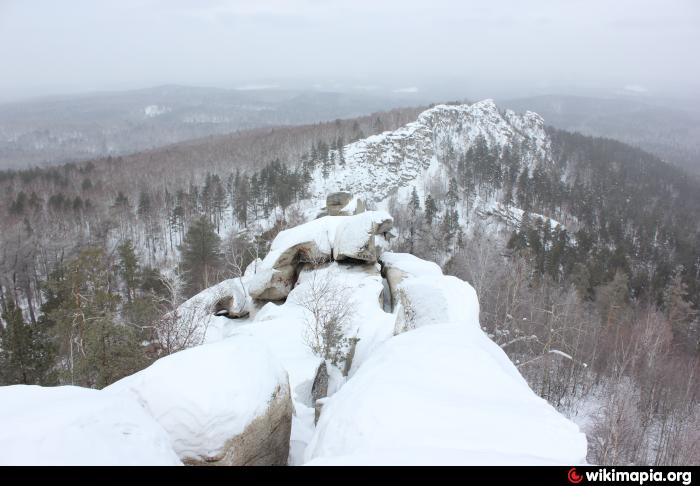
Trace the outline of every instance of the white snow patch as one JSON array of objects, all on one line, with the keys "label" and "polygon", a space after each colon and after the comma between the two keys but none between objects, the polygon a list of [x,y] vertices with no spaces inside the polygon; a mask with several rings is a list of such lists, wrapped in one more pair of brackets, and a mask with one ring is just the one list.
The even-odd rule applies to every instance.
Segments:
[{"label": "white snow patch", "polygon": [[287,374],[277,359],[261,341],[242,331],[237,333],[235,339],[230,339],[185,350],[160,359],[144,370],[121,380],[104,389],[104,393],[134,397],[162,425],[170,437],[175,450],[181,458],[196,459],[215,456],[221,453],[226,441],[241,433],[251,421],[265,412],[273,395],[278,388],[287,386]]},{"label": "white snow patch", "polygon": [[586,440],[576,425],[566,419],[545,401],[535,395],[502,350],[484,335],[477,326],[458,326],[447,324],[420,328],[392,338],[377,350],[334,396],[326,400],[316,431],[306,450],[305,459],[312,464],[461,464],[575,464],[585,462]]},{"label": "white snow patch", "polygon": [[115,396],[98,390],[69,386],[47,387],[16,385],[0,387],[0,465],[181,465],[180,461],[171,445],[166,431],[131,398]]}]

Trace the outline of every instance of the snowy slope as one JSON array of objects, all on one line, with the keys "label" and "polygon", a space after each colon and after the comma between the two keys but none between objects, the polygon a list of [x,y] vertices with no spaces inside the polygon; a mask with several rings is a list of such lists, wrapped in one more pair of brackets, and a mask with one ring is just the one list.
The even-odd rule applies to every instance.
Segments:
[{"label": "snowy slope", "polygon": [[68,386],[46,388],[35,386],[16,385],[0,387],[0,465],[181,465],[180,461],[172,448],[166,431],[143,410],[136,401],[127,398],[110,395],[97,390]]},{"label": "snowy slope", "polygon": [[416,121],[394,131],[372,136],[344,146],[343,153],[346,162],[344,166],[337,165],[327,179],[323,178],[319,169],[314,176],[313,194],[317,198],[322,198],[330,192],[343,190],[359,195],[371,201],[382,201],[402,187],[414,185],[426,174],[437,159],[450,145],[457,156],[464,154],[480,135],[484,137],[489,147],[501,150],[507,144],[515,143],[525,146],[524,159],[531,168],[539,162],[551,161],[551,149],[542,118],[531,112],[519,116],[510,110],[502,114],[492,100],[485,100],[469,105],[438,105],[422,113]]},{"label": "snowy slope", "polygon": [[265,412],[269,401],[279,387],[288,387],[287,374],[275,357],[261,341],[250,336],[241,335],[236,339],[201,345],[161,358],[148,368],[125,378],[105,388],[102,393],[134,399],[144,407],[168,433],[173,447],[181,458],[194,460],[204,457],[215,457],[220,455],[228,440],[241,433],[252,420]]},{"label": "snowy slope", "polygon": [[568,464],[585,462],[587,440],[576,425],[566,419],[544,400],[535,395],[502,350],[476,326],[440,324],[409,331],[392,338],[376,352],[336,394],[326,401],[314,436],[307,449],[305,459],[312,465],[347,464],[411,464],[415,465],[448,464],[463,465]]},{"label": "snowy slope", "polygon": [[401,271],[402,280],[394,286],[402,298],[395,311],[398,321],[410,320],[412,325],[397,326],[397,334],[375,348],[334,396],[324,400],[323,411],[314,435],[305,452],[305,460],[311,464],[567,464],[584,462],[587,448],[585,435],[544,400],[533,392],[502,349],[489,339],[479,326],[479,303],[473,287],[457,278],[443,275],[438,267],[408,254],[384,253],[381,259],[385,266]]}]

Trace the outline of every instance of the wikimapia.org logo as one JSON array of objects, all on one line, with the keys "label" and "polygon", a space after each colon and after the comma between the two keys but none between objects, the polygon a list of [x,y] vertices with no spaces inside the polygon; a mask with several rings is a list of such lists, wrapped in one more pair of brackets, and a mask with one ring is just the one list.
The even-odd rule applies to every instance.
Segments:
[{"label": "wikimapia.org logo", "polygon": [[617,471],[614,469],[601,468],[594,471],[587,471],[582,475],[573,467],[568,471],[567,476],[569,482],[573,484],[578,484],[582,482],[585,474],[586,482],[633,482],[642,485],[647,481],[658,482],[680,482],[686,486],[691,484],[691,471],[685,471],[681,472],[671,471],[667,472],[650,470],[646,471]]}]

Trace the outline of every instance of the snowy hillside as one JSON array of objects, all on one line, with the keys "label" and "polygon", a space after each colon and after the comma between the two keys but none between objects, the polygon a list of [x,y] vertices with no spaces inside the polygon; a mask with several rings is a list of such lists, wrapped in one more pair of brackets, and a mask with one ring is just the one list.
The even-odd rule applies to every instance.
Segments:
[{"label": "snowy hillside", "polygon": [[[185,349],[162,358],[149,367],[100,391],[66,387],[51,389],[17,386],[0,390],[0,455],[9,462],[75,463],[167,463],[244,465],[269,464],[568,464],[585,462],[587,440],[578,428],[532,391],[501,348],[492,342],[479,326],[479,302],[473,287],[458,278],[444,275],[437,265],[406,254],[387,252],[393,220],[384,212],[362,212],[349,216],[327,216],[279,233],[264,261],[255,261],[242,277],[228,280],[189,299],[170,319],[198,339],[181,343]],[[53,396],[63,398],[73,411],[44,430],[40,418],[55,416]],[[74,444],[103,438],[114,443],[118,456]],[[40,457],[26,459],[9,454],[21,437],[24,451],[36,450]],[[14,425],[19,418],[31,431],[23,432]],[[127,432],[141,422],[137,436]]]},{"label": "snowy hillside", "polygon": [[[328,178],[322,177],[320,168],[314,176],[313,195],[322,199],[328,192],[347,191],[359,195],[370,201],[381,201],[402,188],[413,185],[422,185],[421,181],[429,174],[440,170],[437,163],[450,151],[456,156],[464,155],[481,135],[489,147],[501,151],[507,144],[523,147],[522,160],[531,168],[541,162],[545,163],[551,161],[550,143],[544,128],[544,120],[532,111],[521,116],[509,110],[502,114],[492,100],[485,100],[469,105],[438,105],[420,114],[417,120],[397,130],[369,137],[345,146],[343,150],[344,164],[336,164]],[[331,155],[340,161],[340,153]]]}]

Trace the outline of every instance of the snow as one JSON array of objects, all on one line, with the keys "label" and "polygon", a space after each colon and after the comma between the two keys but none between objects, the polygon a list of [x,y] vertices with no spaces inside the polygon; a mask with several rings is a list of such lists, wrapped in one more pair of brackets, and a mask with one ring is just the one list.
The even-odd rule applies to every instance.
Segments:
[{"label": "snow", "polygon": [[156,105],[149,105],[144,108],[144,116],[147,118],[153,118],[170,112],[173,110],[169,107]]},{"label": "snow", "polygon": [[[257,272],[250,280],[248,291],[254,298],[278,299],[287,295],[293,282],[293,274],[299,261],[321,261],[348,258],[371,261],[376,261],[378,251],[375,240],[384,241],[383,235],[377,234],[390,229],[393,219],[389,214],[383,211],[367,211],[357,215],[347,216],[325,216],[279,233],[272,242],[269,253],[257,267]],[[273,290],[272,297],[264,293],[269,290]],[[384,244],[379,244],[380,251]]]},{"label": "snow", "polygon": [[457,156],[465,154],[479,136],[483,136],[489,146],[502,150],[505,145],[511,143],[528,146],[522,158],[531,169],[539,163],[551,160],[551,144],[545,130],[542,118],[531,112],[519,115],[512,112],[500,113],[493,100],[483,100],[470,105],[438,105],[421,113],[416,121],[392,131],[368,137],[345,146],[343,152],[346,162],[344,166],[336,166],[327,178],[323,177],[320,167],[313,173],[312,191],[314,199],[323,199],[329,192],[348,191],[369,201],[381,202],[402,188],[413,185],[420,186],[427,175],[432,163],[443,155],[447,146],[452,146]]},{"label": "snow", "polygon": [[[383,211],[367,211],[357,215],[345,217],[343,224],[336,228],[334,240],[333,255],[336,260],[342,257],[347,257],[373,261],[377,256],[375,252],[371,251],[371,257],[366,256],[368,240],[384,224],[388,222],[388,226],[384,230],[390,229],[393,219],[389,214]],[[379,239],[384,238],[380,235],[376,235]]]},{"label": "snow", "polygon": [[181,465],[171,446],[165,430],[155,421],[132,399],[112,395],[96,390],[70,386],[44,388],[36,386],[15,385],[0,388],[0,465]]},{"label": "snow", "polygon": [[341,214],[353,215],[357,209],[358,203],[358,197],[354,196],[340,211]]},{"label": "snow", "polygon": [[456,277],[440,275],[436,276],[417,278],[409,278],[401,282],[398,293],[402,294],[401,302],[403,306],[410,305],[409,319],[404,323],[409,329],[423,326],[446,323],[474,326],[479,326],[479,305],[476,293],[472,286]]},{"label": "snow", "polygon": [[355,464],[572,464],[585,462],[586,439],[577,426],[563,417],[544,400],[535,395],[507,357],[477,326],[459,326],[443,324],[419,328],[391,338],[375,352],[335,395],[326,400],[316,431],[306,450],[305,461],[312,465]]},{"label": "snow", "polygon": [[287,374],[277,359],[260,340],[244,332],[239,332],[234,338],[185,350],[160,359],[151,366],[104,389],[104,393],[135,398],[166,430],[179,457],[183,459],[196,459],[215,456],[221,453],[226,441],[241,433],[251,421],[265,412],[272,396],[278,388],[287,386]]},{"label": "snow", "polygon": [[406,275],[415,277],[420,276],[430,277],[443,275],[441,268],[436,263],[427,261],[408,253],[404,253],[384,252],[380,258],[381,264],[386,268],[398,269]]},{"label": "snow", "polygon": [[195,346],[207,342],[217,341],[221,333],[221,328],[226,325],[227,318],[214,315],[216,304],[221,300],[230,296],[234,297],[232,312],[242,313],[250,308],[252,299],[248,296],[246,288],[248,277],[225,280],[202,291],[186,301],[177,308],[177,326],[180,332],[173,338],[177,345]]},{"label": "snow", "polygon": [[373,225],[378,225],[383,222],[392,220],[391,216],[383,211],[368,211],[357,215],[349,216],[325,216],[283,231],[276,236],[271,245],[269,253],[258,266],[257,271],[274,268],[281,256],[288,250],[298,245],[309,243],[313,243],[319,257],[329,258],[333,251],[334,246],[338,245],[344,248],[355,248],[366,243]]},{"label": "snow", "polygon": [[[390,286],[394,286],[393,290],[398,296],[398,317],[395,333],[427,325],[447,323],[475,326],[479,326],[479,302],[475,291],[471,285],[453,276],[445,276],[437,264],[420,259],[410,254],[385,252],[380,259],[388,278]],[[398,271],[400,276],[399,282],[391,272]]]},{"label": "snow", "polygon": [[[354,305],[355,311],[345,330],[347,335],[359,337],[350,375],[370,356],[377,347],[392,336],[396,315],[383,311],[380,299],[383,287],[377,264],[359,265],[333,262],[322,265],[314,269],[303,269],[296,285],[283,304],[267,303],[245,324],[232,328],[227,337],[234,338],[240,334],[252,335],[264,342],[288,372],[295,412],[292,424],[292,435],[290,447],[290,464],[302,464],[304,450],[313,433],[314,427],[314,412],[310,392],[312,383],[321,360],[311,352],[305,341],[307,311],[299,303],[308,291],[312,278],[331,278],[336,287],[350,289],[347,297]],[[344,380],[330,368],[329,395],[343,386]]]}]

